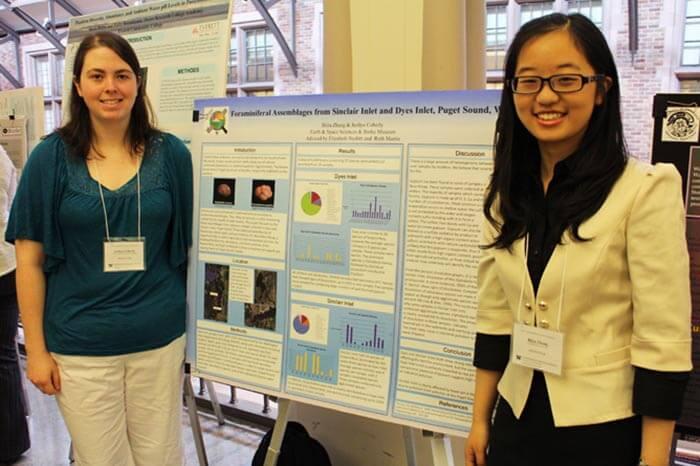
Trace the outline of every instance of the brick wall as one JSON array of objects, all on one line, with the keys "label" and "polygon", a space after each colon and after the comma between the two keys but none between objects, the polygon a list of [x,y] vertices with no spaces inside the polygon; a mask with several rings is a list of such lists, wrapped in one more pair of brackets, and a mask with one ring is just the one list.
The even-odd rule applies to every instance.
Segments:
[{"label": "brick wall", "polygon": [[[296,5],[296,42],[294,46],[295,54],[298,67],[298,75],[296,78],[280,47],[275,47],[274,57],[275,75],[275,94],[280,95],[303,94],[309,94],[317,92],[317,83],[322,82],[322,69],[317,62],[317,57],[322,57],[318,49],[323,46],[320,32],[322,16],[316,14],[317,5],[322,5],[322,0],[297,0]],[[285,2],[279,2],[272,11],[275,19],[291,48],[291,29],[290,24],[291,18],[289,5]]]},{"label": "brick wall", "polygon": [[[27,78],[24,74],[24,51],[27,46],[38,44],[43,44],[50,48],[50,44],[41,36],[34,33],[26,33],[20,35],[19,53],[20,57],[19,67],[20,71],[20,76],[27,87],[29,82]],[[0,45],[0,63],[11,72],[17,78],[17,66],[15,56],[15,46],[13,42],[9,41]],[[0,74],[0,90],[9,90],[15,88]],[[59,33],[65,32],[65,29],[59,29]]]},{"label": "brick wall", "polygon": [[[15,77],[17,77],[17,67],[15,55],[15,43],[10,41],[0,45],[0,62],[4,68],[5,68]],[[7,90],[15,88],[5,78],[4,76],[0,75],[0,90]]]},{"label": "brick wall", "polygon": [[652,104],[654,95],[662,90],[662,78],[664,71],[664,45],[666,34],[672,34],[671,30],[661,24],[662,0],[638,0],[639,48],[634,56],[629,52],[628,23],[628,13],[627,2],[622,2],[620,28],[613,32],[616,36],[615,55],[621,82],[623,120],[626,140],[632,156],[649,161],[653,134]]}]

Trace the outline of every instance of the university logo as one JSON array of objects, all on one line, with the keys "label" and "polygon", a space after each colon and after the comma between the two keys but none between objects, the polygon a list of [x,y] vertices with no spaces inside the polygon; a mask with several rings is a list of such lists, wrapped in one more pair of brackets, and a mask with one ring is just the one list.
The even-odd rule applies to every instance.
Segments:
[{"label": "university logo", "polygon": [[683,107],[669,107],[666,112],[666,116],[664,119],[662,140],[670,142],[672,141],[683,142],[698,142],[698,120],[695,108]]}]

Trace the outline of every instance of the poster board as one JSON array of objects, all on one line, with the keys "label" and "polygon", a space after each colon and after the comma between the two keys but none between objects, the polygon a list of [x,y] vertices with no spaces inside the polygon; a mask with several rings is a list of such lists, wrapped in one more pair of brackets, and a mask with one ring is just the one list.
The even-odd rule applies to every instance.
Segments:
[{"label": "poster board", "polygon": [[190,269],[189,359],[194,362],[193,375],[345,412],[450,434],[464,435],[471,420],[474,371],[472,364],[476,311],[476,270],[480,254],[481,201],[492,167],[492,141],[499,100],[498,91],[439,92],[333,95],[197,100],[192,146],[195,175],[195,227]]},{"label": "poster board", "polygon": [[[23,167],[27,156],[38,143],[41,137],[44,136],[44,111],[43,88],[39,87],[26,88],[4,91],[0,91],[0,118],[23,117],[26,122],[26,153],[17,155],[17,160],[13,159],[18,169]],[[8,153],[12,150],[4,147]]]},{"label": "poster board", "polygon": [[5,117],[0,116],[0,145],[5,151],[15,167],[20,171],[23,167],[27,158],[28,150],[27,119],[23,116]]},{"label": "poster board", "polygon": [[654,134],[651,158],[651,163],[673,163],[681,175],[686,211],[686,233],[690,263],[691,296],[692,308],[691,322],[693,370],[685,393],[682,414],[676,425],[678,431],[695,435],[700,435],[700,145],[698,141],[698,121],[697,116],[700,105],[700,94],[686,93],[682,94],[657,94],[654,98],[653,112],[654,122]]},{"label": "poster board", "polygon": [[231,2],[227,0],[165,0],[156,2],[89,15],[71,18],[65,55],[66,63],[64,90],[65,102],[63,108],[68,109],[73,72],[72,67],[79,44],[86,35],[97,31],[108,30],[124,36],[136,51],[142,68],[141,75],[146,81],[146,88],[159,129],[176,134],[188,144],[190,137],[193,99],[225,95],[231,24]]}]

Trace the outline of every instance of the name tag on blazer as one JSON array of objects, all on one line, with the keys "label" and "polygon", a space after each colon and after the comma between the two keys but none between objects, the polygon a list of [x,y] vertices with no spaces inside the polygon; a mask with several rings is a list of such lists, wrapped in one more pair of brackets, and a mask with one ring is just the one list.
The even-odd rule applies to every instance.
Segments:
[{"label": "name tag on blazer", "polygon": [[511,362],[518,365],[558,375],[561,375],[562,367],[564,335],[563,333],[541,328],[534,327],[519,323],[515,323],[513,330],[511,354]]}]

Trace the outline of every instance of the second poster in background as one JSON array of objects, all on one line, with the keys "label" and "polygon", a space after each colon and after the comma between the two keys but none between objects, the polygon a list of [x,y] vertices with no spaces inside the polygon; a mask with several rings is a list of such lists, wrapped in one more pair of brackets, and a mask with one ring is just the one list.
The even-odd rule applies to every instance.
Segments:
[{"label": "second poster in background", "polygon": [[196,178],[195,251],[190,294],[194,308],[189,356],[200,375],[256,390],[367,416],[447,433],[465,433],[471,418],[474,370],[471,365],[476,313],[476,270],[479,258],[481,202],[492,167],[491,147],[499,94],[491,91],[370,94],[199,100],[192,144]]},{"label": "second poster in background", "polygon": [[73,79],[73,62],[80,43],[89,34],[106,30],[120,34],[128,40],[138,55],[141,67],[140,79],[144,82],[158,127],[175,134],[186,142],[190,141],[192,103],[195,98],[205,98],[225,94],[230,36],[231,14],[231,2],[227,0],[165,0],[116,10],[71,18],[65,55],[64,98],[63,109],[67,111]]}]

